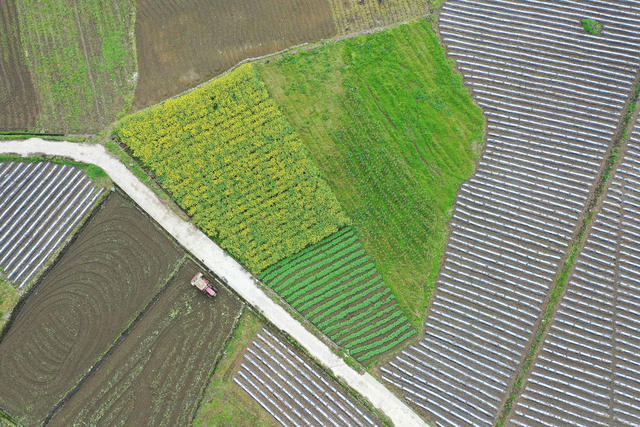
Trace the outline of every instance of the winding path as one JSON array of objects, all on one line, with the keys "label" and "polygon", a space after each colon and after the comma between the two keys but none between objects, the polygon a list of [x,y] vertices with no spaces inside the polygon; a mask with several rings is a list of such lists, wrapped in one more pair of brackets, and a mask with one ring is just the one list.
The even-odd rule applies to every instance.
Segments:
[{"label": "winding path", "polygon": [[205,264],[209,269],[227,280],[228,284],[243,298],[257,309],[278,328],[286,332],[335,375],[367,399],[398,426],[414,426],[425,425],[420,417],[372,376],[368,373],[360,374],[350,367],[320,340],[307,330],[286,311],[263,292],[258,286],[252,275],[191,223],[182,219],[172,211],[118,159],[99,144],[76,143],[64,141],[45,141],[41,139],[34,138],[23,141],[0,141],[0,154],[16,154],[24,157],[40,155],[66,157],[81,162],[94,164],[102,168],[118,186],[187,250]]}]

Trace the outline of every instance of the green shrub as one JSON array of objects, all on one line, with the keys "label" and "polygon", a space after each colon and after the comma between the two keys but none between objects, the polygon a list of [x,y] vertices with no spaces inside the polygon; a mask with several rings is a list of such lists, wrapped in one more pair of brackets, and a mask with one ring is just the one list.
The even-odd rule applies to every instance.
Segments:
[{"label": "green shrub", "polygon": [[603,27],[601,23],[593,19],[584,19],[581,21],[583,29],[590,34],[597,35],[601,33],[603,29]]}]

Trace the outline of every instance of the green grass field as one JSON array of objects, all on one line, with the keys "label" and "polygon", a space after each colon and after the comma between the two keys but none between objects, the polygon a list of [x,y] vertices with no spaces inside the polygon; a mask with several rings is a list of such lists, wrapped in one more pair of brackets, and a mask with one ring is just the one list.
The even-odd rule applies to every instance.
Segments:
[{"label": "green grass field", "polygon": [[105,0],[21,0],[16,2],[20,27],[20,39],[25,52],[25,61],[34,84],[40,109],[34,131],[76,133],[89,133],[97,131],[112,121],[131,104],[135,83],[133,77],[136,67],[133,37],[135,17],[135,2],[124,0],[109,1]]},{"label": "green grass field", "polygon": [[401,310],[389,288],[385,286],[372,261],[366,254],[356,233],[351,227],[346,227],[335,234],[264,271],[258,278],[274,290],[333,341],[362,363],[369,364],[379,355],[397,346],[416,333]]},{"label": "green grass field", "polygon": [[9,319],[9,315],[20,299],[20,295],[16,288],[11,285],[7,279],[3,275],[1,267],[0,270],[0,333]]},{"label": "green grass field", "polygon": [[127,145],[144,166],[154,173],[160,183],[201,229],[250,270],[256,274],[282,259],[286,258],[332,234],[349,222],[326,182],[319,174],[298,136],[268,93],[262,80],[258,78],[252,65],[246,65],[182,96],[125,118],[116,132],[120,140]]},{"label": "green grass field", "polygon": [[332,43],[318,49],[285,55],[280,59],[260,66],[259,70],[271,93],[281,106],[355,226],[367,252],[374,260],[377,268],[416,328],[421,328],[425,309],[431,295],[447,237],[447,225],[457,189],[474,171],[474,162],[481,152],[485,120],[480,110],[473,102],[426,20],[420,20],[377,33]]}]

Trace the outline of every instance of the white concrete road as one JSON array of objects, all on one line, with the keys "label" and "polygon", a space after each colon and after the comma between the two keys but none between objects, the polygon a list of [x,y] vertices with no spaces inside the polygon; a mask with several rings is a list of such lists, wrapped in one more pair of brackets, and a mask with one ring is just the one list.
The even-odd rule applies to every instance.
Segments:
[{"label": "white concrete road", "polygon": [[349,366],[326,345],[306,329],[285,310],[265,294],[256,284],[252,275],[191,223],[182,219],[165,205],[155,193],[144,184],[115,156],[106,150],[103,145],[57,141],[45,141],[41,139],[33,138],[28,140],[0,142],[0,153],[15,154],[25,157],[43,154],[49,156],[62,156],[81,162],[94,164],[102,168],[118,186],[187,250],[201,261],[212,271],[226,279],[228,283],[237,293],[258,310],[277,327],[290,335],[321,363],[347,384],[371,402],[374,406],[391,419],[396,426],[420,426],[425,424],[417,414],[368,373],[360,374]]}]

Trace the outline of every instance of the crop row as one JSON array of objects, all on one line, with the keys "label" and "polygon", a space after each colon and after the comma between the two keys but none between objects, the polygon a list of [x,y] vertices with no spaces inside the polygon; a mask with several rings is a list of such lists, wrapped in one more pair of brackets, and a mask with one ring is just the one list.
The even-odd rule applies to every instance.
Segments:
[{"label": "crop row", "polygon": [[[361,265],[366,259],[364,251],[360,250],[344,258],[335,258],[337,261],[331,267],[334,269],[326,275],[322,272],[309,275],[291,287],[298,291],[290,296],[290,300],[295,301],[302,295],[308,296],[308,292],[317,288],[323,285],[329,286],[338,284],[339,278],[351,279],[351,276],[358,276],[374,268],[374,264],[368,263]],[[350,271],[354,266],[358,266],[357,271],[352,271],[345,277],[343,275]],[[282,294],[285,296],[286,292]]]},{"label": "crop row", "polygon": [[[278,293],[295,309],[307,318],[336,343],[346,348],[355,348],[353,354],[368,351],[391,340],[396,345],[407,337],[399,337],[399,333],[412,330],[405,315],[399,308],[396,301],[389,288],[385,286],[372,261],[366,254],[359,239],[352,229],[345,228],[290,259],[284,260],[265,272],[260,279]],[[386,334],[393,329],[401,332],[395,334]],[[372,357],[358,359],[365,362]]]},{"label": "crop row", "polygon": [[279,277],[290,273],[312,257],[315,257],[319,252],[328,251],[336,244],[342,244],[345,239],[355,238],[353,229],[347,227],[331,235],[324,239],[316,245],[307,247],[293,256],[279,262],[264,270],[260,275],[260,280],[271,282]]},{"label": "crop row", "polygon": [[363,360],[367,360],[375,357],[388,351],[397,346],[397,343],[403,342],[414,336],[415,332],[412,330],[408,330],[402,335],[394,338],[394,340],[384,345],[378,346],[376,348],[358,356],[357,358]]},{"label": "crop row", "polygon": [[[286,288],[294,281],[307,275],[310,271],[317,270],[321,263],[325,262],[329,262],[333,259],[340,259],[348,254],[352,251],[351,246],[357,239],[356,235],[350,238],[337,244],[333,245],[325,251],[316,253],[308,259],[298,265],[290,265],[288,269],[271,282],[275,284],[275,289],[280,290]],[[362,254],[361,250],[357,250],[354,254]],[[293,291],[294,287],[289,289]],[[290,274],[295,271],[294,275]]]},{"label": "crop row", "polygon": [[161,184],[193,219],[197,225],[250,270],[257,273],[334,233],[349,222],[326,182],[321,178],[294,130],[290,127],[250,64],[182,96],[125,118],[115,133],[119,138],[143,164],[155,174]]},{"label": "crop row", "polygon": [[[317,270],[334,261],[340,266],[348,265],[351,261],[364,256],[366,252],[361,248],[353,252],[351,247],[347,247],[335,253],[319,254],[323,258],[318,259],[317,263],[303,268],[291,276],[274,288],[280,290],[286,289],[284,295],[290,295],[295,298],[296,294],[300,287],[300,283],[311,282],[318,283],[317,280],[324,276],[323,271],[317,272]],[[297,283],[297,285],[292,285]]]}]

